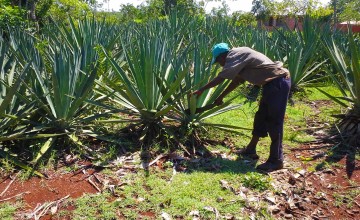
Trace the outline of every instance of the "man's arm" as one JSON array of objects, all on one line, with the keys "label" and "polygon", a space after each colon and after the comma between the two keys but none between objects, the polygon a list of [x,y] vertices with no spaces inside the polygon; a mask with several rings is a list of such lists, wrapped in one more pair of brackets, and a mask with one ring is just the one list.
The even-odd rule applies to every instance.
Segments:
[{"label": "man's arm", "polygon": [[244,82],[245,81],[241,78],[239,77],[235,77],[237,78],[233,79],[226,89],[223,91],[215,101],[215,104],[219,105],[223,104],[223,98],[232,91],[240,84]]},{"label": "man's arm", "polygon": [[207,89],[214,87],[222,83],[226,79],[216,76],[218,77],[216,77],[205,85],[205,86],[202,87],[193,93],[193,95],[197,95],[200,96],[204,90],[205,91]]}]

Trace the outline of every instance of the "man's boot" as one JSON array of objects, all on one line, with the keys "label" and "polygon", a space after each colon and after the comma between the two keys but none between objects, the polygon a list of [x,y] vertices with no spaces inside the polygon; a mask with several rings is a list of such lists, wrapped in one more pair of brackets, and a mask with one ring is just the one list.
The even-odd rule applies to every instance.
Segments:
[{"label": "man's boot", "polygon": [[262,164],[257,166],[257,169],[262,170],[268,172],[275,171],[273,170],[278,170],[283,168],[283,161],[282,142],[282,138],[280,133],[276,133],[278,134],[270,134],[270,137],[272,141],[270,147],[270,154],[269,158],[266,162]]}]

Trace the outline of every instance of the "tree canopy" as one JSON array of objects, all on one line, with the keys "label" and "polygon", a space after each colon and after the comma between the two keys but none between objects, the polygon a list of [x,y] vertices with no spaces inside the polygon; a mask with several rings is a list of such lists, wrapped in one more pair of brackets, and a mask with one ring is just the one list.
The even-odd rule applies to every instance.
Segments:
[{"label": "tree canopy", "polygon": [[331,0],[331,5],[336,11],[337,17],[340,22],[349,21],[360,21],[360,1],[358,0]]},{"label": "tree canopy", "polygon": [[146,0],[138,6],[130,4],[122,4],[119,11],[115,12],[109,12],[99,11],[101,4],[109,0],[0,0],[0,28],[8,26],[29,25],[43,26],[47,21],[57,20],[64,21],[69,16],[76,18],[81,18],[87,15],[94,15],[100,17],[104,17],[115,22],[140,22],[155,18],[161,18],[171,13],[176,12],[186,13],[190,16],[205,17],[205,4],[211,1],[218,1],[222,3],[221,7],[215,8],[210,12],[209,16],[227,17],[239,25],[243,24],[247,25],[252,24],[258,19],[264,20],[270,17],[309,15],[314,18],[326,20],[333,17],[340,21],[360,20],[360,0],[333,0],[326,6],[322,6],[318,0],[253,0],[251,12],[245,12],[239,11],[229,14],[230,9],[224,0]]}]

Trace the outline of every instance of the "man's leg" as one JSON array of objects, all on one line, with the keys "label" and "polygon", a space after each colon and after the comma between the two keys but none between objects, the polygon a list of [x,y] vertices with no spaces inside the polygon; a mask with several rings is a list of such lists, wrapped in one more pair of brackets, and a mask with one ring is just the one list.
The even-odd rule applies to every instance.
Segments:
[{"label": "man's leg", "polygon": [[266,163],[258,166],[259,169],[266,170],[272,170],[281,169],[283,166],[283,148],[282,144],[283,132],[283,128],[285,112],[290,88],[290,79],[280,78],[274,80],[267,85],[264,89],[265,97],[265,101],[268,105],[267,129],[271,139],[270,152],[269,158]]},{"label": "man's leg", "polygon": [[269,122],[269,127],[268,131],[271,139],[270,153],[269,160],[278,161],[283,161],[283,147],[282,143],[283,135],[283,130],[285,113],[287,105],[288,97],[290,89],[290,83],[291,85],[290,79],[280,78],[276,83],[280,91],[279,92],[278,97],[273,99],[270,103],[269,108],[269,113],[271,116]]},{"label": "man's leg", "polygon": [[264,103],[263,98],[261,98],[259,108],[255,115],[254,120],[253,127],[252,138],[250,142],[245,149],[244,149],[239,153],[243,155],[243,156],[247,156],[253,159],[257,159],[259,158],[257,154],[256,153],[256,147],[260,137],[266,137],[267,135],[266,124],[267,106],[265,102]]},{"label": "man's leg", "polygon": [[256,147],[258,142],[260,138],[259,136],[255,135],[253,135],[251,140],[249,144],[248,144],[246,148],[249,152],[252,152],[256,153]]}]

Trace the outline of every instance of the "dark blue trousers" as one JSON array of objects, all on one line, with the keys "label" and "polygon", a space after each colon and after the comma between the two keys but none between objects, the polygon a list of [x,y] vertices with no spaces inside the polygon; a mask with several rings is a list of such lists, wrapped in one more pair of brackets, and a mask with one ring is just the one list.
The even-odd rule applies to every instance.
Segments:
[{"label": "dark blue trousers", "polygon": [[273,80],[269,82],[263,86],[262,95],[260,102],[259,108],[255,115],[254,122],[254,126],[252,134],[259,137],[265,137],[269,134],[271,141],[269,161],[276,161],[283,160],[283,146],[282,146],[284,118],[291,84],[290,78],[282,77]]}]

